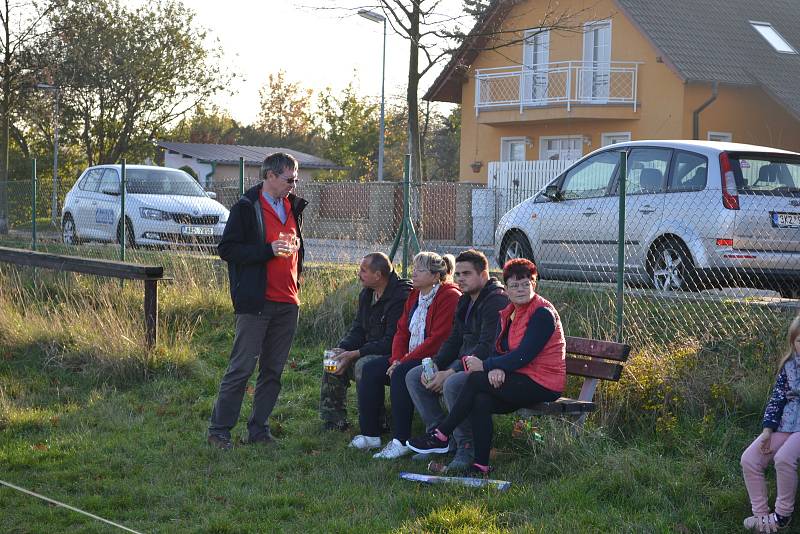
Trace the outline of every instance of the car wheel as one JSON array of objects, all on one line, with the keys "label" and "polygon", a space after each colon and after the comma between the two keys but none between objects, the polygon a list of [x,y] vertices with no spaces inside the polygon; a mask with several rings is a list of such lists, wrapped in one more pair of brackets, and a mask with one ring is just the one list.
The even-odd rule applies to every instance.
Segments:
[{"label": "car wheel", "polygon": [[518,231],[511,234],[508,234],[503,245],[500,256],[503,264],[511,259],[522,258],[526,258],[533,261],[533,257],[532,248],[526,236]]},{"label": "car wheel", "polygon": [[76,245],[80,244],[75,223],[71,215],[68,213],[64,215],[62,223],[62,242],[66,245]]},{"label": "car wheel", "polygon": [[684,291],[692,289],[698,289],[695,284],[694,267],[692,260],[682,243],[673,239],[658,242],[650,252],[648,260],[648,270],[654,287],[661,291]]},{"label": "car wheel", "polygon": [[[133,226],[130,219],[126,217],[126,247],[133,248],[137,248]],[[121,243],[121,224],[118,223],[117,230],[117,243]]]}]

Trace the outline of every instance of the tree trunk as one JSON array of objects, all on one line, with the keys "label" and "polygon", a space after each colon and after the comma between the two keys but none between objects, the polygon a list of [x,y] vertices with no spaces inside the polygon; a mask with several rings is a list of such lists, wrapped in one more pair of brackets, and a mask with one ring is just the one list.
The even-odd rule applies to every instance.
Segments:
[{"label": "tree trunk", "polygon": [[409,18],[410,40],[410,49],[407,94],[408,118],[408,145],[411,158],[410,164],[412,177],[411,189],[413,193],[412,206],[412,215],[419,239],[422,240],[423,233],[422,222],[422,202],[421,187],[422,179],[418,99],[419,69],[420,11],[419,2],[415,1]]}]

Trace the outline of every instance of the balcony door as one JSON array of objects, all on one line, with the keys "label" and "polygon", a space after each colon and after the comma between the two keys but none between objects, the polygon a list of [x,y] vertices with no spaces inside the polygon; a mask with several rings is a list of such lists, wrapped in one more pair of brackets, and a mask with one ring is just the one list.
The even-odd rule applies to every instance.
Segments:
[{"label": "balcony door", "polygon": [[611,36],[611,21],[594,21],[584,24],[583,62],[579,72],[580,80],[579,87],[581,92],[580,100],[589,103],[606,103],[609,97],[610,89]]},{"label": "balcony door", "polygon": [[541,105],[547,102],[549,59],[549,31],[543,31],[539,29],[526,30],[523,51],[523,100],[530,105]]}]

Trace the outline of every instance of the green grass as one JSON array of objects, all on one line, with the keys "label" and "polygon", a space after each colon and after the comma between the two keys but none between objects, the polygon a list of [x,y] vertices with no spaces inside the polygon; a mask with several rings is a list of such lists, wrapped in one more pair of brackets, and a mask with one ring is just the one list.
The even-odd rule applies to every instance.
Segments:
[{"label": "green grass", "polygon": [[[271,423],[281,445],[271,448],[240,446],[223,453],[204,444],[207,422],[232,343],[233,321],[223,271],[215,260],[177,258],[167,268],[177,280],[160,291],[161,347],[146,357],[141,344],[141,286],[70,275],[53,276],[39,271],[35,283],[28,272],[0,269],[0,478],[143,532],[249,533],[253,532],[736,532],[749,509],[738,463],[740,453],[758,431],[759,414],[771,381],[773,359],[763,355],[780,344],[753,336],[734,353],[731,346],[699,336],[683,339],[692,329],[691,319],[669,331],[649,329],[650,344],[638,346],[627,373],[618,385],[601,389],[602,410],[576,438],[565,424],[548,419],[535,422],[545,440],[536,443],[527,432],[513,433],[513,417],[496,417],[496,478],[513,481],[507,493],[454,486],[422,486],[398,479],[399,471],[424,471],[409,459],[383,463],[346,447],[350,435],[320,432],[317,417],[321,348],[335,341],[354,311],[353,266],[315,266],[307,272],[298,335],[284,375],[284,387]],[[0,531],[19,533],[60,532],[112,532],[106,525],[0,487]],[[542,291],[560,307],[569,334],[608,335],[608,313],[596,311],[603,299],[543,286]],[[248,393],[243,410],[243,423],[253,398]]]}]

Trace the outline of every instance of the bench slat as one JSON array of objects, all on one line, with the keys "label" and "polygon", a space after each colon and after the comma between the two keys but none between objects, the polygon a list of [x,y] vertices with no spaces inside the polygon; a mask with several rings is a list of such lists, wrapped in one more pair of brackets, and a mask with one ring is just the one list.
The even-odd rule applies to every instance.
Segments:
[{"label": "bench slat", "polygon": [[569,336],[566,336],[566,353],[573,354],[623,362],[627,361],[630,351],[629,345],[608,341],[604,341],[593,339]]},{"label": "bench slat", "polygon": [[596,406],[594,402],[581,401],[565,397],[561,397],[557,401],[536,404],[526,408],[519,409],[516,413],[523,417],[530,417],[542,415],[575,415],[592,412],[596,410]]},{"label": "bench slat", "polygon": [[600,360],[576,358],[571,356],[566,356],[566,366],[567,374],[613,381],[618,381],[621,376],[623,365],[618,363],[612,363]]}]

